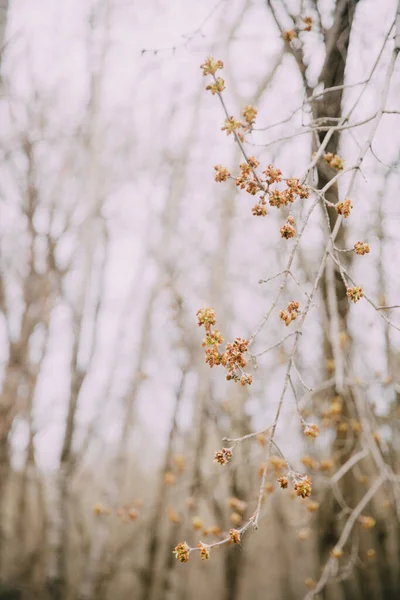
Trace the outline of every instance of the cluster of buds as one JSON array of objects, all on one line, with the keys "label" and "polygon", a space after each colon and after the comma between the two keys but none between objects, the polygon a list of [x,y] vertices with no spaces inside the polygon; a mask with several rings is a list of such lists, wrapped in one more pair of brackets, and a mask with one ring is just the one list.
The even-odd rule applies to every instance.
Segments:
[{"label": "cluster of buds", "polygon": [[[283,179],[281,171],[272,165],[268,165],[261,175],[256,175],[255,170],[259,166],[259,162],[255,157],[250,156],[245,163],[240,164],[240,173],[235,179],[236,186],[244,190],[250,195],[254,196],[260,193],[257,204],[253,206],[252,210],[253,216],[264,216],[268,213],[266,208],[267,198],[270,206],[278,208],[292,204],[298,197],[302,199],[308,198],[309,194],[309,189],[305,186],[301,185],[297,178]],[[242,135],[240,127],[243,127],[243,123],[231,117],[226,120],[223,129],[229,134],[234,131],[239,137]],[[225,181],[229,178],[230,174],[228,170],[220,165],[215,165],[214,169],[216,172],[215,178],[218,182]],[[293,227],[293,222],[289,216],[288,222],[281,232],[283,237],[293,237],[295,231]],[[283,190],[276,187],[270,188],[273,184],[285,183],[286,187]],[[282,232],[287,230],[287,236]]]},{"label": "cluster of buds", "polygon": [[232,509],[241,514],[243,514],[247,507],[247,503],[246,502],[235,497],[230,497],[227,501],[228,506]]},{"label": "cluster of buds", "polygon": [[[226,131],[227,135],[233,133],[237,135],[241,142],[245,141],[244,140],[244,136],[247,132],[251,130],[255,122],[257,111],[253,106],[249,105],[243,109],[242,114],[244,118],[245,122],[238,120],[233,116],[230,116],[224,120],[224,125],[221,129],[222,131]],[[249,159],[249,163],[251,163],[251,159]]]},{"label": "cluster of buds", "polygon": [[96,503],[94,507],[94,512],[96,516],[99,516],[104,515],[108,516],[111,514],[111,510],[107,507],[104,506],[99,503]]},{"label": "cluster of buds", "polygon": [[351,301],[355,303],[359,301],[363,296],[363,291],[361,287],[357,286],[356,287],[346,288],[346,293],[348,297]]},{"label": "cluster of buds", "polygon": [[243,122],[237,120],[232,116],[231,116],[224,120],[224,125],[221,129],[222,131],[226,131],[227,135],[229,135],[232,133],[236,134],[240,140],[240,141],[244,142],[244,136],[245,126]]},{"label": "cluster of buds", "polygon": [[182,563],[185,563],[189,561],[190,548],[186,542],[180,542],[175,548],[173,552],[178,561]]},{"label": "cluster of buds", "polygon": [[308,501],[307,504],[307,508],[308,512],[316,512],[319,508],[320,504],[318,502],[314,501]]},{"label": "cluster of buds", "polygon": [[199,542],[199,543],[197,546],[198,550],[199,549],[201,560],[208,560],[210,556],[210,551],[209,546],[203,543],[204,542]]},{"label": "cluster of buds", "polygon": [[211,308],[203,308],[198,310],[196,314],[198,321],[198,327],[204,326],[207,332],[209,332],[211,327],[216,324],[216,318],[215,311]]},{"label": "cluster of buds", "polygon": [[326,472],[332,470],[335,464],[333,459],[332,458],[328,458],[326,459],[322,459],[320,462],[320,470]]},{"label": "cluster of buds", "polygon": [[224,78],[219,77],[217,78],[216,78],[214,83],[207,86],[206,85],[206,90],[211,92],[213,95],[222,93],[225,89],[225,83],[223,79]]},{"label": "cluster of buds", "polygon": [[[222,356],[221,362],[228,370],[227,377],[226,375],[227,380],[231,380],[240,381],[241,384],[252,383],[251,375],[244,374],[240,378],[237,372],[242,370],[246,366],[247,362],[244,356],[248,349],[249,341],[240,338],[236,338],[233,343],[228,343],[224,353]],[[243,377],[244,382],[241,381]]]},{"label": "cluster of buds", "polygon": [[312,30],[313,20],[311,16],[306,16],[301,18],[304,24],[304,26],[302,29],[299,23],[295,28],[289,30],[285,30],[282,34],[284,41],[290,44],[293,40],[297,38],[299,33],[303,31],[308,32]]},{"label": "cluster of buds", "polygon": [[310,476],[306,475],[307,476],[296,476],[296,480],[294,484],[294,489],[297,496],[304,498],[311,496],[312,486],[312,482]]},{"label": "cluster of buds", "polygon": [[298,315],[299,303],[295,301],[291,301],[288,305],[286,309],[287,310],[281,310],[280,315],[280,319],[285,322],[285,326],[289,326],[292,321],[296,320],[296,319]]},{"label": "cluster of buds", "polygon": [[282,238],[287,239],[293,238],[296,234],[296,230],[294,226],[294,218],[290,215],[289,215],[285,224],[280,229],[280,233]]},{"label": "cluster of buds", "polygon": [[313,21],[311,16],[307,16],[302,19],[304,23],[304,27],[303,31],[304,31],[308,32],[312,30],[312,25]]},{"label": "cluster of buds", "polygon": [[304,426],[304,435],[308,437],[314,438],[318,437],[320,432],[319,428],[316,424],[312,423],[308,424],[309,423],[304,423],[303,428]]},{"label": "cluster of buds", "polygon": [[257,114],[257,109],[251,105],[247,105],[243,110],[242,112],[242,116],[243,116],[247,124],[248,128],[250,128],[254,125]]},{"label": "cluster of buds", "polygon": [[285,459],[280,457],[281,456],[274,455],[270,457],[270,461],[269,461],[276,474],[280,473],[284,469],[286,469],[288,465]]},{"label": "cluster of buds", "polygon": [[180,524],[181,520],[180,516],[179,515],[175,510],[174,508],[169,508],[167,512],[168,520],[174,524]]},{"label": "cluster of buds", "polygon": [[245,189],[247,193],[254,196],[261,189],[256,177],[253,171],[259,164],[257,160],[253,157],[250,157],[247,162],[240,164],[240,175],[236,177],[235,182],[237,187],[241,189]]},{"label": "cluster of buds", "polygon": [[192,520],[192,526],[195,531],[198,531],[203,529],[204,525],[202,520],[199,516],[195,516]]},{"label": "cluster of buds", "polygon": [[355,245],[354,243],[354,247],[356,254],[360,255],[364,255],[369,253],[370,252],[370,248],[368,244],[369,243],[365,243],[358,241]]},{"label": "cluster of buds", "polygon": [[220,60],[215,60],[212,56],[208,56],[203,65],[202,64],[200,68],[203,70],[203,76],[211,75],[215,75],[217,71],[223,69],[224,66],[222,61]]},{"label": "cluster of buds", "polygon": [[200,67],[203,72],[203,76],[211,75],[215,82],[211,84],[206,87],[206,90],[209,90],[214,95],[218,93],[219,95],[225,88],[225,84],[224,80],[220,77],[216,77],[216,72],[224,67],[222,60],[215,60],[213,57],[209,56],[204,63]]},{"label": "cluster of buds", "polygon": [[340,216],[341,214],[344,218],[348,218],[350,214],[353,207],[352,203],[350,199],[346,199],[343,201],[339,202],[335,205],[336,211]]},{"label": "cluster of buds", "polygon": [[166,471],[164,475],[164,482],[168,485],[172,485],[176,483],[176,478],[175,474],[170,471]]},{"label": "cluster of buds", "polygon": [[309,469],[316,470],[320,467],[320,464],[315,459],[308,455],[305,455],[301,457],[301,461],[303,465]]},{"label": "cluster of buds", "polygon": [[288,477],[284,476],[282,476],[277,479],[279,485],[282,489],[286,489],[288,488],[288,484],[289,482]]},{"label": "cluster of buds", "polygon": [[228,169],[225,168],[221,165],[216,165],[215,164],[214,169],[216,172],[215,177],[215,181],[218,182],[225,182],[230,177],[230,173]]},{"label": "cluster of buds", "polygon": [[307,498],[311,495],[312,485],[311,479],[309,475],[303,475],[289,471],[285,476],[281,476],[277,479],[278,485],[283,489],[287,489],[288,487],[290,477],[293,482],[294,491],[293,494],[303,498]]},{"label": "cluster of buds", "polygon": [[344,166],[344,160],[339,155],[331,153],[327,153],[325,154],[324,155],[324,159],[326,163],[334,169],[339,170],[343,170]]},{"label": "cluster of buds", "polygon": [[178,474],[180,474],[185,470],[186,462],[186,457],[182,454],[176,454],[172,456],[173,465]]},{"label": "cluster of buds", "polygon": [[119,517],[122,521],[126,522],[130,522],[134,521],[138,518],[139,514],[137,510],[134,508],[124,507],[120,507],[122,508],[117,509],[117,517]]},{"label": "cluster of buds", "polygon": [[290,30],[287,30],[283,32],[282,36],[284,40],[285,41],[289,43],[298,36],[295,30],[293,29]]},{"label": "cluster of buds", "polygon": [[232,450],[229,448],[223,448],[219,451],[215,452],[214,461],[215,462],[220,464],[223,465],[227,464],[231,459],[233,455]]},{"label": "cluster of buds", "polygon": [[249,340],[237,338],[232,343],[228,343],[223,353],[220,352],[218,347],[224,340],[219,330],[212,330],[211,327],[217,324],[214,310],[210,308],[204,308],[197,311],[198,325],[204,327],[206,331],[206,336],[201,344],[205,349],[205,360],[211,368],[217,365],[223,365],[228,371],[225,379],[239,382],[243,386],[252,384],[252,375],[242,372],[247,363],[244,354],[248,351]]},{"label": "cluster of buds", "polygon": [[371,516],[360,516],[359,519],[358,519],[361,524],[363,528],[368,529],[372,529],[376,524],[376,520]]},{"label": "cluster of buds", "polygon": [[213,525],[203,530],[202,535],[204,536],[213,535],[217,536],[221,534],[221,529],[220,527],[216,525]]},{"label": "cluster of buds", "polygon": [[229,534],[230,541],[235,544],[239,544],[241,540],[239,531],[235,529],[230,529]]}]

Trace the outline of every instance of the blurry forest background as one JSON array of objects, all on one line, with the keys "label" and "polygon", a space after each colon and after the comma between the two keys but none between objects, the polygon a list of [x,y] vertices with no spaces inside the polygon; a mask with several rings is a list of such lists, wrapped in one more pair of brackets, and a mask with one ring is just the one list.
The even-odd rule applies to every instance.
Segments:
[{"label": "blurry forest background", "polygon": [[[386,87],[388,69],[400,43],[400,21],[395,28],[397,0],[242,0],[189,2],[182,0],[0,0],[1,93],[0,230],[0,599],[19,600],[196,600],[206,596],[223,600],[295,600],[311,593],[352,509],[368,492],[379,473],[392,473],[364,508],[377,524],[369,530],[357,522],[320,597],[328,600],[357,599],[390,600],[400,596],[399,462],[400,346],[400,310],[376,310],[365,300],[350,307],[333,261],[315,297],[303,329],[296,360],[298,395],[303,395],[302,381],[314,391],[304,395],[304,409],[322,429],[316,441],[304,437],[294,405],[294,390],[288,390],[276,434],[279,445],[298,470],[312,474],[317,511],[275,485],[276,474],[270,472],[258,532],[247,532],[240,547],[222,546],[205,562],[195,553],[186,566],[178,563],[171,552],[178,542],[218,541],[220,532],[245,522],[255,509],[265,448],[263,437],[240,444],[230,465],[222,467],[212,461],[223,437],[237,437],[268,427],[273,420],[286,366],[290,339],[259,358],[252,385],[242,388],[206,365],[195,311],[204,306],[214,307],[224,339],[249,338],[271,305],[281,280],[258,283],[285,270],[292,242],[280,238],[283,215],[272,208],[264,219],[251,216],[251,198],[230,182],[215,184],[213,166],[221,163],[234,173],[242,159],[233,138],[220,131],[225,117],[217,98],[206,92],[200,66],[209,53],[224,61],[225,97],[230,113],[239,116],[248,103],[259,110],[254,132],[246,137],[245,148],[265,166],[275,164],[289,177],[301,177],[328,129],[354,106],[348,124],[333,135],[326,150],[342,155],[346,166],[361,163],[329,189],[334,204],[355,172],[352,212],[335,243],[343,249],[368,240],[372,251],[364,257],[345,252],[346,268],[377,306],[400,304],[400,102],[400,61],[395,62]],[[299,284],[310,294],[327,239],[327,222],[322,203],[312,213],[292,267]],[[253,353],[262,353],[288,333],[278,313],[293,298],[304,304],[304,291],[289,277],[278,306],[254,343]],[[281,32],[293,29],[293,17],[312,15],[313,29],[286,43]],[[322,188],[333,175],[319,165],[312,170],[313,186]],[[303,220],[311,199],[295,205],[296,219]],[[337,85],[336,93],[307,102],[307,97]],[[336,292],[337,312],[324,290],[331,285]],[[334,328],[339,327],[339,347],[334,340]]]}]

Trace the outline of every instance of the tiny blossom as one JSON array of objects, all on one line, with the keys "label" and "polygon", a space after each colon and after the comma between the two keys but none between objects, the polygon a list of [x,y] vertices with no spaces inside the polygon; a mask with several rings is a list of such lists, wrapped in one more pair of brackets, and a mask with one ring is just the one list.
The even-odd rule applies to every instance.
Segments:
[{"label": "tiny blossom", "polygon": [[251,172],[251,166],[249,163],[245,162],[246,163],[242,163],[239,165],[241,172],[241,176],[244,178],[246,178],[250,176]]},{"label": "tiny blossom", "polygon": [[221,129],[222,131],[226,131],[228,135],[242,128],[244,128],[244,126],[242,122],[237,120],[232,116],[228,117],[230,118],[225,119],[224,124],[224,125]]},{"label": "tiny blossom", "polygon": [[281,310],[280,315],[280,319],[285,322],[286,326],[289,326],[292,321],[296,320],[298,313],[299,303],[294,301],[291,301],[288,305],[286,309],[287,310]]},{"label": "tiny blossom", "polygon": [[276,207],[279,208],[283,205],[287,206],[287,199],[283,191],[278,190],[274,190],[269,193],[269,202],[270,206]]},{"label": "tiny blossom", "polygon": [[360,516],[359,519],[360,524],[361,522],[362,527],[366,529],[369,529],[373,528],[376,524],[376,520],[371,516]]},{"label": "tiny blossom", "polygon": [[258,191],[259,187],[257,180],[253,179],[249,181],[248,181],[245,188],[248,194],[249,193],[251,195],[256,195],[257,191]]},{"label": "tiny blossom", "polygon": [[330,405],[328,414],[331,416],[336,416],[341,414],[343,409],[342,399],[338,396],[333,399],[333,400]]},{"label": "tiny blossom", "polygon": [[274,168],[274,166],[270,164],[263,172],[267,178],[267,183],[270,184],[276,183],[281,181],[282,179],[282,172],[278,169]]},{"label": "tiny blossom", "polygon": [[368,559],[373,559],[375,557],[376,553],[375,549],[372,548],[367,550],[366,555]]},{"label": "tiny blossom", "polygon": [[176,481],[176,477],[172,472],[168,471],[164,474],[164,482],[169,485],[173,485]]},{"label": "tiny blossom", "polygon": [[333,459],[324,459],[320,461],[320,469],[323,471],[328,471],[332,469],[334,465],[334,463]]},{"label": "tiny blossom", "polygon": [[168,509],[168,520],[174,524],[178,524],[182,521],[181,520],[177,512],[172,508]]},{"label": "tiny blossom", "polygon": [[212,326],[216,324],[216,317],[214,309],[210,308],[202,308],[197,311],[196,315],[198,319],[198,326],[205,326],[206,330],[209,330],[210,326]]},{"label": "tiny blossom", "polygon": [[360,433],[362,430],[362,426],[360,422],[356,420],[351,420],[351,427],[352,431],[356,433]]},{"label": "tiny blossom", "polygon": [[304,432],[305,436],[314,438],[318,437],[318,436],[320,432],[318,427],[316,424],[310,423],[312,424],[306,424],[304,428]]},{"label": "tiny blossom", "polygon": [[358,287],[347,288],[346,293],[349,299],[355,303],[359,301],[363,296],[363,292],[361,287],[357,286]]},{"label": "tiny blossom", "polygon": [[266,493],[271,494],[274,490],[274,486],[272,482],[267,482],[264,489]]},{"label": "tiny blossom", "polygon": [[364,255],[369,253],[370,252],[370,248],[368,244],[369,243],[363,243],[359,241],[355,245],[354,243],[354,247],[356,254],[360,255]]},{"label": "tiny blossom", "polygon": [[344,166],[344,160],[338,155],[331,153],[328,153],[324,154],[324,160],[333,168],[337,170],[343,170]]},{"label": "tiny blossom", "polygon": [[297,178],[293,178],[291,179],[287,179],[286,182],[289,191],[303,199],[308,198],[309,196],[309,190],[306,186],[302,186]]},{"label": "tiny blossom", "polygon": [[282,458],[278,456],[275,455],[270,457],[270,463],[272,467],[273,467],[275,471],[278,471],[287,467],[287,465],[286,461]]},{"label": "tiny blossom", "polygon": [[312,25],[313,21],[311,16],[307,16],[303,18],[303,20],[305,25],[304,30],[308,32],[312,30]]},{"label": "tiny blossom", "polygon": [[318,469],[319,465],[318,461],[317,461],[310,456],[306,455],[301,458],[301,460],[302,464],[306,467],[314,470]]},{"label": "tiny blossom", "polygon": [[186,458],[184,455],[180,454],[175,454],[173,457],[173,462],[176,469],[180,474],[184,471],[186,463]]},{"label": "tiny blossom", "polygon": [[337,547],[334,547],[331,552],[331,556],[334,558],[338,558],[342,557],[344,553],[343,550]]},{"label": "tiny blossom", "polygon": [[240,377],[240,383],[242,387],[245,387],[247,385],[251,385],[253,381],[253,380],[252,376],[246,373]]},{"label": "tiny blossom", "polygon": [[240,542],[240,534],[238,530],[234,529],[230,529],[229,533],[230,541],[234,543],[235,544],[239,544]]},{"label": "tiny blossom", "polygon": [[310,589],[313,589],[316,585],[316,584],[315,580],[309,577],[310,578],[306,578],[304,582],[306,586]]},{"label": "tiny blossom", "polygon": [[236,338],[233,343],[228,343],[222,358],[222,364],[227,367],[231,369],[238,367],[243,368],[246,366],[247,362],[243,356],[243,354],[248,350],[249,340],[245,340],[240,338]]},{"label": "tiny blossom", "polygon": [[267,437],[266,438],[266,433],[259,433],[261,434],[257,434],[256,438],[255,438],[258,443],[263,447],[265,446]]},{"label": "tiny blossom", "polygon": [[297,37],[296,31],[292,29],[293,30],[288,30],[283,32],[282,36],[285,41],[290,43],[293,39]]},{"label": "tiny blossom", "polygon": [[202,347],[209,346],[216,346],[221,344],[224,340],[219,330],[214,330],[216,331],[208,332],[202,343]]},{"label": "tiny blossom", "polygon": [[209,559],[210,555],[210,551],[209,546],[201,542],[198,543],[200,544],[196,545],[200,552],[200,556],[202,560],[206,560]]},{"label": "tiny blossom", "polygon": [[348,430],[348,424],[343,422],[341,423],[339,423],[337,427],[337,431],[342,433],[346,433]]},{"label": "tiny blossom", "polygon": [[290,312],[294,312],[298,311],[299,307],[299,303],[296,301],[292,301],[288,304],[287,309]]},{"label": "tiny blossom", "polygon": [[311,479],[308,475],[301,478],[297,481],[294,484],[294,489],[297,495],[303,498],[309,497],[311,495],[312,485]]},{"label": "tiny blossom", "polygon": [[288,479],[286,476],[282,476],[277,479],[277,480],[279,484],[282,489],[286,489],[288,486]]},{"label": "tiny blossom", "polygon": [[194,516],[192,520],[192,526],[194,530],[199,530],[203,528],[203,523],[202,519],[198,516]]},{"label": "tiny blossom", "polygon": [[203,65],[199,66],[203,71],[203,76],[211,75],[215,75],[216,71],[223,68],[223,63],[220,59],[216,61],[212,56],[208,56]]},{"label": "tiny blossom", "polygon": [[254,124],[256,116],[257,116],[257,111],[252,105],[248,105],[243,109],[242,114],[248,125],[250,127]]},{"label": "tiny blossom", "polygon": [[206,348],[205,353],[205,362],[212,368],[216,365],[220,365],[222,360],[222,356],[219,352],[216,346],[213,346],[211,347]]},{"label": "tiny blossom", "polygon": [[254,156],[250,156],[248,159],[248,164],[254,169],[258,167],[260,163],[259,162]]},{"label": "tiny blossom", "polygon": [[183,542],[178,544],[175,548],[173,552],[178,561],[182,563],[188,562],[189,559],[190,549],[187,543]]},{"label": "tiny blossom", "polygon": [[336,210],[338,214],[344,216],[344,218],[348,218],[350,214],[353,207],[352,203],[350,199],[344,199],[346,200],[340,202],[335,205]]},{"label": "tiny blossom", "polygon": [[231,449],[229,448],[222,448],[222,450],[216,452],[215,455],[214,462],[216,462],[222,465],[224,465],[228,463],[231,459],[233,455]]},{"label": "tiny blossom", "polygon": [[220,77],[218,77],[214,83],[206,87],[206,90],[209,91],[214,95],[217,93],[221,93],[225,88],[225,84],[224,80]]},{"label": "tiny blossom", "polygon": [[266,216],[267,214],[267,210],[264,204],[263,204],[258,203],[253,206],[252,211],[253,216]]},{"label": "tiny blossom", "polygon": [[209,533],[210,533],[214,535],[219,535],[221,532],[221,528],[218,526],[214,525],[209,528]]},{"label": "tiny blossom", "polygon": [[242,520],[242,516],[238,513],[237,512],[233,512],[230,516],[230,519],[234,526],[235,524],[236,526],[240,524]]},{"label": "tiny blossom", "polygon": [[246,510],[247,504],[246,502],[239,499],[235,497],[230,497],[227,502],[229,507],[235,510],[240,513],[242,513]]},{"label": "tiny blossom", "polygon": [[139,515],[138,511],[133,508],[132,508],[128,510],[127,515],[128,519],[131,521],[133,521],[137,519]]},{"label": "tiny blossom", "polygon": [[214,169],[216,172],[215,177],[215,181],[218,182],[225,182],[230,177],[230,173],[228,169],[225,168],[221,165],[216,165],[215,164]]},{"label": "tiny blossom", "polygon": [[320,506],[318,502],[313,501],[309,501],[307,504],[307,510],[310,512],[314,512],[318,510],[319,506]]},{"label": "tiny blossom", "polygon": [[302,528],[298,533],[298,538],[301,540],[306,540],[310,538],[311,532],[310,528]]},{"label": "tiny blossom", "polygon": [[295,236],[296,232],[296,230],[294,226],[294,221],[293,217],[289,216],[285,225],[280,228],[280,233],[282,238],[287,239],[289,239]]}]

